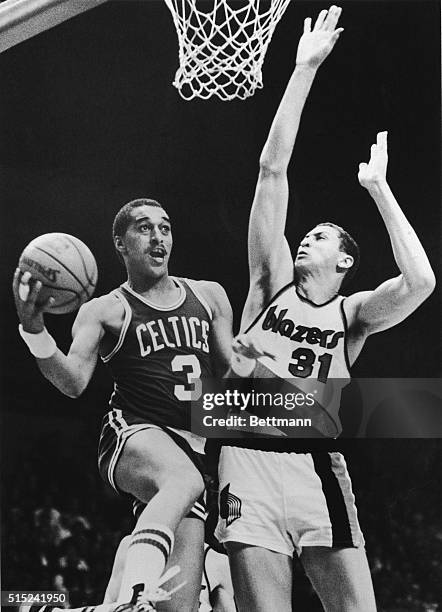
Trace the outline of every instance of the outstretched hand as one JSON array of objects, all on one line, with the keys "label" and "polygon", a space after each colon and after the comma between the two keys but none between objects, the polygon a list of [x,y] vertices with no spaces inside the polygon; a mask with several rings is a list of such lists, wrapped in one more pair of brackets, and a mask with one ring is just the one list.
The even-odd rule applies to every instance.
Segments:
[{"label": "outstretched hand", "polygon": [[40,333],[44,328],[44,321],[43,314],[51,305],[54,301],[54,298],[50,297],[44,302],[38,302],[39,294],[43,284],[37,280],[32,278],[30,272],[22,272],[18,267],[14,273],[13,286],[13,291],[17,313],[25,331],[31,333]]},{"label": "outstretched hand", "polygon": [[386,176],[388,160],[387,141],[387,132],[385,131],[377,134],[377,142],[371,146],[371,154],[369,162],[359,164],[358,179],[361,185],[367,189],[369,189],[386,181]]},{"label": "outstretched hand", "polygon": [[342,9],[332,4],[329,10],[323,10],[320,12],[312,32],[311,28],[312,18],[306,18],[304,22],[304,32],[299,42],[296,61],[297,65],[306,65],[317,69],[330,53],[344,28],[336,28]]},{"label": "outstretched hand", "polygon": [[247,334],[240,334],[233,339],[232,346],[232,350],[234,354],[251,359],[256,359],[265,356],[270,358],[275,359],[275,355],[267,351],[263,348],[258,340],[252,338]]}]

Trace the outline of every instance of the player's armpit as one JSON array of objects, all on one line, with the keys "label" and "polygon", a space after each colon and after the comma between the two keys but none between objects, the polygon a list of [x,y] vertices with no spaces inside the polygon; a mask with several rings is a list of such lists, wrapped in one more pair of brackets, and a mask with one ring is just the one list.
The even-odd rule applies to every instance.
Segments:
[{"label": "player's armpit", "polygon": [[[274,297],[285,287],[294,281],[294,267],[291,253],[289,258],[285,258],[281,263],[281,270],[279,274],[273,274],[269,273],[269,276],[259,276],[250,280],[249,290],[243,310],[240,327],[240,333],[245,333],[253,322],[263,311]],[[286,239],[283,239],[289,251],[289,248]]]},{"label": "player's armpit", "polygon": [[206,281],[201,281],[200,287],[211,308],[213,317],[209,341],[211,354],[216,374],[222,377],[229,367],[231,354],[231,345],[233,337],[232,329],[233,321],[233,315],[231,306],[227,295],[224,289],[219,283]]},{"label": "player's armpit", "polygon": [[372,291],[359,292],[346,299],[346,306],[350,316],[349,327],[354,326],[364,329],[367,334],[377,333],[393,327],[405,319],[421,305],[433,291],[435,285],[429,283],[411,287],[407,284],[403,275],[388,280]]}]

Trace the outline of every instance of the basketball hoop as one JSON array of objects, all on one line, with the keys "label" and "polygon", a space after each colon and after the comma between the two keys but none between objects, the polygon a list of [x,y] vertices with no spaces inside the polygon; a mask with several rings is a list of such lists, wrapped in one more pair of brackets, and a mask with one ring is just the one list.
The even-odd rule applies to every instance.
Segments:
[{"label": "basketball hoop", "polygon": [[190,100],[196,97],[207,99],[215,95],[225,102],[237,98],[244,100],[253,95],[257,88],[262,88],[262,67],[267,49],[276,26],[291,0],[164,0],[172,14],[179,41],[179,65],[173,84],[185,100]]}]

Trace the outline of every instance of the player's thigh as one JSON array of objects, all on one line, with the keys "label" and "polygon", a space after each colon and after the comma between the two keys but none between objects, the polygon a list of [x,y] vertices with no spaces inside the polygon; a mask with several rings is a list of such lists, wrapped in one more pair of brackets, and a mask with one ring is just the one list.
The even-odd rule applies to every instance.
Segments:
[{"label": "player's thigh", "polygon": [[259,547],[228,541],[225,545],[228,553],[236,602],[239,612],[267,612],[274,610],[280,612],[291,612],[292,572],[292,558],[287,555]]},{"label": "player's thigh", "polygon": [[362,546],[357,548],[346,548],[336,549],[324,547],[304,547],[300,559],[311,582],[321,600],[326,612],[376,612],[376,606],[370,572],[365,550]]},{"label": "player's thigh", "polygon": [[197,498],[204,489],[204,481],[199,471],[188,456],[165,431],[149,428],[134,432],[126,441],[115,468],[115,481],[119,489],[134,496],[147,504],[153,495],[166,485],[176,490],[178,496],[183,489],[192,497]]},{"label": "player's thigh", "polygon": [[234,597],[232,593],[221,586],[218,586],[215,590],[211,597],[213,608],[213,612],[236,612],[237,609],[234,601]]},{"label": "player's thigh", "polygon": [[158,604],[158,610],[166,612],[197,612],[202,579],[204,552],[204,523],[201,519],[185,517],[181,522],[175,534],[175,543],[171,557],[168,563],[168,567],[179,565],[182,570],[163,587],[169,590],[186,580],[185,585],[172,595],[171,601]]},{"label": "player's thigh", "polygon": [[[229,563],[228,556],[209,549],[206,554],[205,559],[205,565],[204,569],[208,585],[210,585],[211,593],[211,600],[213,604],[214,610],[222,611],[235,611],[235,607],[233,601],[234,592]],[[230,607],[226,604],[229,600],[231,603]]]}]

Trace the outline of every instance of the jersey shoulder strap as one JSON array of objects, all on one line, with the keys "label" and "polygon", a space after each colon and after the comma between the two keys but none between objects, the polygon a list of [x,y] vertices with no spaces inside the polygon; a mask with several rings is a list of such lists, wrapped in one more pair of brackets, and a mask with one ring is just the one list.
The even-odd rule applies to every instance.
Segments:
[{"label": "jersey shoulder strap", "polygon": [[112,342],[115,338],[107,331],[102,341],[102,349],[103,353],[101,356],[103,363],[107,363],[118,351],[121,347],[123,343],[132,318],[132,310],[122,288],[119,287],[111,292],[122,304],[125,312],[123,322],[117,342],[112,346]]}]

